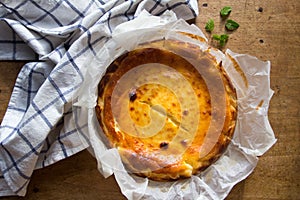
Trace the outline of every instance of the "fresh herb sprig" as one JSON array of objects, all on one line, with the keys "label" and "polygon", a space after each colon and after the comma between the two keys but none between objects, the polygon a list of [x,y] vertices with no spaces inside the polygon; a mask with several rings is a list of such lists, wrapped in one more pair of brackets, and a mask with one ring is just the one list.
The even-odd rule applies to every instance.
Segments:
[{"label": "fresh herb sprig", "polygon": [[209,32],[212,32],[214,28],[214,20],[213,19],[209,19],[207,23],[206,22],[205,30]]},{"label": "fresh herb sprig", "polygon": [[221,47],[225,46],[225,45],[229,38],[229,35],[225,34],[217,35],[219,34],[215,34],[211,37],[215,40],[220,42],[219,43]]},{"label": "fresh herb sprig", "polygon": [[230,6],[226,6],[222,8],[220,12],[221,17],[225,18],[226,17],[231,13],[232,9]]},{"label": "fresh herb sprig", "polygon": [[[229,38],[229,35],[227,34],[213,34],[212,37],[212,39],[219,42],[219,46],[222,47],[224,47],[227,42]],[[225,22],[225,27],[227,31],[233,31],[239,28],[240,25],[235,21],[231,19],[229,19]],[[229,16],[232,10],[232,7],[230,6],[225,6],[220,10],[220,14],[223,20]],[[213,19],[209,19],[205,25],[205,30],[208,32],[212,33],[214,29],[214,21]]]},{"label": "fresh herb sprig", "polygon": [[232,31],[237,29],[238,27],[239,29],[239,24],[233,20],[229,19],[230,20],[227,20],[225,25],[226,29]]}]

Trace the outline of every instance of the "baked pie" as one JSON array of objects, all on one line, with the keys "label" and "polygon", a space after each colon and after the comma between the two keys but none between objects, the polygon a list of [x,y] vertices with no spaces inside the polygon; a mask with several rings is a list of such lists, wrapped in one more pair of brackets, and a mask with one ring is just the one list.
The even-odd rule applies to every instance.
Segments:
[{"label": "baked pie", "polygon": [[99,84],[96,109],[97,118],[107,140],[109,147],[118,149],[122,161],[129,172],[158,181],[165,180],[173,180],[190,177],[204,170],[219,158],[230,142],[235,129],[237,114],[237,99],[235,90],[228,76],[222,66],[222,62],[218,62],[216,58],[210,53],[210,49],[202,50],[198,45],[183,41],[166,39],[143,44],[132,50],[123,54],[111,63]]}]

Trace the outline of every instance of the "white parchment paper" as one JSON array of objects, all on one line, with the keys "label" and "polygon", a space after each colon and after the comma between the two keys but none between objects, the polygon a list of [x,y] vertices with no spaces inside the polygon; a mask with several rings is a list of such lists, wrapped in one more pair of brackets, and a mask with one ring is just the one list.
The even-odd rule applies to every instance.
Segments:
[{"label": "white parchment paper", "polygon": [[160,39],[177,39],[190,42],[198,45],[204,50],[210,48],[206,41],[201,42],[182,35],[178,31],[188,32],[199,36],[207,40],[199,28],[194,25],[187,24],[184,20],[178,19],[173,12],[166,12],[162,17],[152,16],[146,12],[142,12],[136,19],[118,26],[110,39],[103,45],[96,47],[97,56],[86,67],[84,83],[74,98],[74,107],[77,111],[75,115],[76,124],[79,126],[88,122],[88,133],[79,133],[89,138],[91,153],[97,158],[99,171],[106,177],[113,174],[123,194],[129,199],[224,199],[234,185],[247,177],[254,169],[258,161],[257,156],[263,155],[276,141],[274,134],[268,120],[268,108],[273,92],[270,88],[270,62],[263,62],[252,56],[240,54],[227,50],[225,54],[215,49],[211,49],[211,53],[215,55],[223,64],[237,91],[238,99],[238,119],[233,139],[226,151],[217,162],[198,175],[188,179],[169,182],[156,182],[127,173],[116,149],[108,149],[105,144],[105,138],[96,118],[94,107],[96,106],[98,84],[106,69],[112,61],[125,52],[134,48],[139,44]]}]

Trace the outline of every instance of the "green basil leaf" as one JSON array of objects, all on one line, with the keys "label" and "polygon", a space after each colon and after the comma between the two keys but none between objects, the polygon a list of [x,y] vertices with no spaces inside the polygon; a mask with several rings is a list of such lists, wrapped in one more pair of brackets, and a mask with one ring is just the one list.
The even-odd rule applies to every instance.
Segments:
[{"label": "green basil leaf", "polygon": [[222,34],[220,37],[221,40],[227,41],[229,37],[227,34]]},{"label": "green basil leaf", "polygon": [[214,40],[216,40],[220,41],[221,37],[220,35],[215,34],[212,36]]},{"label": "green basil leaf", "polygon": [[226,34],[219,35],[215,34],[212,36],[213,39],[219,41],[220,46],[223,47],[226,43],[228,40],[229,36]]},{"label": "green basil leaf", "polygon": [[228,35],[224,34],[220,36],[221,40],[220,38],[220,46],[223,47],[226,43],[229,37]]},{"label": "green basil leaf", "polygon": [[230,6],[226,6],[222,8],[220,12],[220,14],[222,17],[226,17],[231,13],[232,9]]},{"label": "green basil leaf", "polygon": [[226,29],[232,31],[237,29],[238,27],[239,29],[239,24],[238,23],[234,21],[229,19],[229,21],[228,19],[225,25]]},{"label": "green basil leaf", "polygon": [[211,20],[208,20],[207,24],[206,22],[205,30],[209,32],[212,32],[214,28],[214,20],[210,19]]},{"label": "green basil leaf", "polygon": [[220,46],[224,46],[228,40],[229,36],[225,34],[222,34],[220,37]]}]

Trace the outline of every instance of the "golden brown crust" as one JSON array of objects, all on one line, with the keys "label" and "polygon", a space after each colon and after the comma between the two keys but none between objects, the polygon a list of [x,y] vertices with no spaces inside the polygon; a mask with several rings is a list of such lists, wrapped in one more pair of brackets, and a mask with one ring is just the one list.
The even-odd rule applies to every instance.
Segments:
[{"label": "golden brown crust", "polygon": [[156,180],[172,180],[184,177],[189,177],[200,172],[217,160],[224,151],[232,138],[235,126],[237,114],[237,107],[235,90],[221,64],[210,54],[201,50],[195,45],[185,42],[170,40],[162,40],[139,46],[134,50],[124,54],[113,62],[108,68],[99,85],[97,106],[96,111],[98,120],[109,142],[109,146],[118,148],[121,157],[128,170],[138,175],[147,177]]}]

